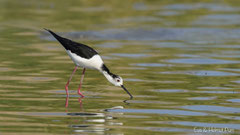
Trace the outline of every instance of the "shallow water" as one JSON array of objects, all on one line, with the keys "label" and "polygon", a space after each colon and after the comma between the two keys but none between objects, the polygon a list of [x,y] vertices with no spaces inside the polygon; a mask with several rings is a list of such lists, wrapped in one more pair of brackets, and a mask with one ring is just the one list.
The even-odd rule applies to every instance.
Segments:
[{"label": "shallow water", "polygon": [[[187,1],[181,2],[176,0],[170,1],[102,1],[99,5],[99,1],[35,1],[13,1],[1,0],[0,5],[0,43],[1,47],[0,52],[0,134],[9,135],[16,134],[20,135],[33,134],[85,134],[89,135],[96,134],[126,135],[131,134],[168,134],[181,135],[186,134],[190,135],[207,134],[240,134],[240,98],[239,94],[240,56],[239,48],[240,38],[239,16],[240,2],[222,1],[213,1],[197,2]],[[77,94],[77,89],[82,69],[78,70],[69,87],[70,98],[66,98],[64,87],[74,67],[73,63],[59,43],[48,33],[41,28],[49,28],[61,35],[93,47],[98,51],[111,71],[122,76],[124,80],[124,84],[134,97],[131,101],[128,95],[120,88],[113,86],[97,71],[87,69],[82,90],[86,98],[80,98]],[[65,107],[66,100],[70,105]]]}]

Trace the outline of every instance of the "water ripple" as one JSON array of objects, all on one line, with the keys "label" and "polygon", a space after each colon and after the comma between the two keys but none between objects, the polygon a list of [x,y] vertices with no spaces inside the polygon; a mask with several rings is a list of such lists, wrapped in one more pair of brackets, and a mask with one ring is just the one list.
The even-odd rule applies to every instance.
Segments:
[{"label": "water ripple", "polygon": [[161,114],[174,115],[178,115],[193,116],[204,116],[209,115],[209,114],[201,112],[186,111],[182,110],[175,110],[159,109],[108,109],[105,111],[110,112],[114,112],[129,113],[139,113],[154,114]]},{"label": "water ripple", "polygon": [[134,64],[130,64],[134,66],[147,67],[158,67],[171,66],[170,64],[166,64],[156,63],[138,63]]},{"label": "water ripple", "polygon": [[162,74],[184,74],[189,75],[204,76],[239,76],[239,74],[235,73],[226,72],[218,71],[207,71],[201,70],[203,71],[181,71],[183,72],[179,71],[165,72],[159,72]]},{"label": "water ripple", "polygon": [[152,91],[159,92],[167,92],[171,93],[184,92],[189,92],[187,90],[177,89],[161,89],[163,90],[160,89],[158,90],[154,90]]},{"label": "water ripple", "polygon": [[134,54],[128,53],[130,54],[124,53],[112,53],[111,55],[122,57],[136,58],[143,57],[149,57],[152,55],[146,54]]},{"label": "water ripple", "polygon": [[190,98],[187,99],[191,100],[213,100],[217,98],[218,97],[194,97]]},{"label": "water ripple", "polygon": [[210,111],[215,112],[230,113],[240,113],[240,108],[228,107],[219,106],[207,105],[190,105],[188,106],[182,106],[181,108],[193,110],[198,111]]},{"label": "water ripple", "polygon": [[240,63],[239,61],[225,60],[219,59],[199,58],[188,58],[184,59],[172,59],[165,61],[171,63],[175,63],[190,64],[231,64]]},{"label": "water ripple", "polygon": [[236,103],[240,103],[240,99],[228,99],[230,100],[226,100],[228,101]]},{"label": "water ripple", "polygon": [[[147,28],[141,28],[119,29],[113,28],[111,29],[107,29],[100,31],[82,31],[72,32],[62,33],[61,35],[72,39],[91,40],[118,40],[139,41],[149,41],[170,40],[178,40],[191,42],[192,41],[196,42],[199,41],[205,41],[203,40],[209,41],[210,38],[212,42],[213,41],[217,41],[219,42],[229,40],[236,40],[240,38],[240,29],[231,29],[203,28],[153,28],[155,29]],[[55,41],[55,40],[52,36],[48,35],[46,33],[42,35],[41,34],[40,38],[46,40]],[[204,35],[206,36],[201,36]]]},{"label": "water ripple", "polygon": [[227,127],[233,129],[240,129],[240,124],[234,124],[218,123],[209,123],[199,122],[183,121],[176,121],[172,122],[169,123],[173,124],[182,125],[188,126],[201,127],[208,127],[221,128],[225,128]]}]

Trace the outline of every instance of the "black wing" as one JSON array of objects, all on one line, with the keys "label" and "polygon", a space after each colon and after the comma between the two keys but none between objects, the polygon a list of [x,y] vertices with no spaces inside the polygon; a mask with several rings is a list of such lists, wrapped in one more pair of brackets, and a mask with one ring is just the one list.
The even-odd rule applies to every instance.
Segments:
[{"label": "black wing", "polygon": [[51,31],[52,30],[44,29],[46,30],[52,34],[63,46],[66,50],[70,50],[71,52],[76,54],[84,58],[90,59],[91,58],[95,55],[98,54],[94,49],[86,45],[79,43],[73,41],[66,38],[64,38]]}]

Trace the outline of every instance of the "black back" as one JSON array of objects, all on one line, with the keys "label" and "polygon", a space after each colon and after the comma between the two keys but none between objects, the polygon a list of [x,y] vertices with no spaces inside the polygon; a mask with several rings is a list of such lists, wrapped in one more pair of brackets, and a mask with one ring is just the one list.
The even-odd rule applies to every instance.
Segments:
[{"label": "black back", "polygon": [[51,31],[52,30],[44,29],[46,30],[52,34],[63,46],[66,50],[70,50],[71,52],[76,54],[84,58],[89,59],[93,57],[94,55],[98,54],[94,49],[86,45],[79,43],[73,41],[66,38],[64,38]]}]

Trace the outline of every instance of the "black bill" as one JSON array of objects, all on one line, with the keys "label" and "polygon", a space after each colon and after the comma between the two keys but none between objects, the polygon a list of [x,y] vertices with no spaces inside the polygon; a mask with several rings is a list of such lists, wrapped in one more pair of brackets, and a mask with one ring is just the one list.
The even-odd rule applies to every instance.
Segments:
[{"label": "black bill", "polygon": [[121,86],[129,95],[131,100],[133,97],[126,88],[122,85]]}]

